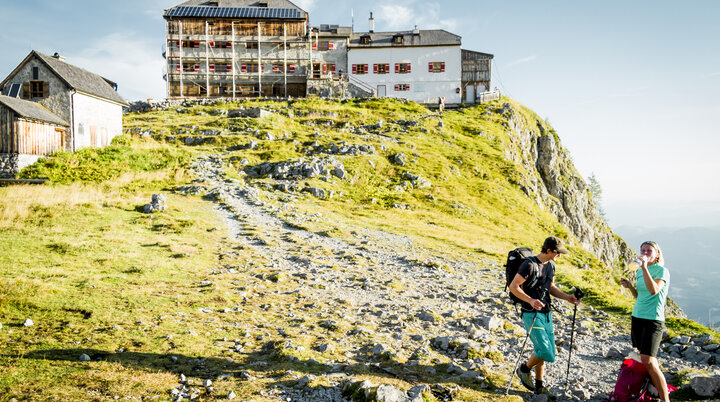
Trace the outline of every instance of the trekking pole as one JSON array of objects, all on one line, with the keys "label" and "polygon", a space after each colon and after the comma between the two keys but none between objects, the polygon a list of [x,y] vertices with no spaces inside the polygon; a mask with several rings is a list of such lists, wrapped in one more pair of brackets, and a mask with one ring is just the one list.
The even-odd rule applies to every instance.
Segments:
[{"label": "trekking pole", "polygon": [[[574,307],[571,330],[571,336],[569,352],[567,370],[566,374],[565,391],[567,393],[568,386],[569,380],[569,375],[571,360],[572,351],[574,334],[574,329],[576,318],[577,308],[577,304],[575,304]],[[578,301],[585,295],[582,290],[576,287],[574,291],[574,295]]]},{"label": "trekking pole", "polygon": [[531,324],[530,328],[528,331],[522,346],[521,351],[518,356],[517,360],[512,368],[511,367],[512,373],[511,378],[507,386],[505,394],[506,395],[510,394],[508,393],[515,375],[516,369],[521,358],[524,353],[525,347],[530,334],[534,326],[535,321],[537,317],[537,311],[535,311],[534,317]]}]

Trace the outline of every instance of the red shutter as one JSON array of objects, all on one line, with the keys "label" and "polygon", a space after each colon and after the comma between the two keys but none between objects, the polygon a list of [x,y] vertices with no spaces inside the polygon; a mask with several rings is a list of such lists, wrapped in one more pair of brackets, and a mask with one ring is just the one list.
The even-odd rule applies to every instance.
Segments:
[{"label": "red shutter", "polygon": [[180,72],[181,66],[180,64],[177,64],[176,67],[177,72]]},{"label": "red shutter", "polygon": [[215,70],[215,64],[209,64],[209,70],[210,72],[214,72]]},{"label": "red shutter", "polygon": [[317,50],[318,46],[317,42],[313,43],[312,44],[312,50]]},{"label": "red shutter", "polygon": [[215,47],[215,42],[213,41],[209,41],[209,46],[211,47]]},{"label": "red shutter", "polygon": [[445,63],[443,62],[441,62],[441,72],[445,72]]},{"label": "red shutter", "polygon": [[288,66],[289,73],[294,73],[295,71],[295,66],[296,65],[292,64]]},{"label": "red shutter", "polygon": [[334,76],[335,72],[335,64],[331,64],[331,72]]},{"label": "red shutter", "polygon": [[232,64],[227,64],[225,69],[226,69],[227,72],[231,72],[232,70]]},{"label": "red shutter", "polygon": [[394,85],[394,90],[397,91],[399,90],[399,85],[397,84]]},{"label": "red shutter", "polygon": [[322,67],[322,72],[325,76],[327,74],[328,68],[327,69],[328,65],[327,64],[323,64]]},{"label": "red shutter", "polygon": [[352,74],[357,74],[357,65],[353,64],[352,67]]},{"label": "red shutter", "polygon": [[411,64],[409,63],[407,63],[407,73],[410,73],[411,71]]},{"label": "red shutter", "polygon": [[399,73],[400,71],[400,65],[401,64],[397,63],[395,65],[395,73]]},{"label": "red shutter", "polygon": [[373,70],[374,74],[377,74],[378,72],[378,64],[374,64],[373,66]]},{"label": "red shutter", "polygon": [[329,42],[328,49],[330,50],[334,50],[335,48],[334,42]]},{"label": "red shutter", "polygon": [[428,64],[428,72],[433,72],[433,64],[434,63],[430,62]]},{"label": "red shutter", "polygon": [[194,66],[194,70],[195,72],[199,72],[199,64],[195,64]]},{"label": "red shutter", "polygon": [[247,71],[247,65],[245,64],[241,64],[241,71],[242,73],[246,73]]},{"label": "red shutter", "polygon": [[195,48],[199,48],[199,41],[194,41],[193,47]]},{"label": "red shutter", "polygon": [[279,65],[275,64],[273,64],[273,68],[272,69],[273,73],[278,73],[280,72],[280,68]]}]

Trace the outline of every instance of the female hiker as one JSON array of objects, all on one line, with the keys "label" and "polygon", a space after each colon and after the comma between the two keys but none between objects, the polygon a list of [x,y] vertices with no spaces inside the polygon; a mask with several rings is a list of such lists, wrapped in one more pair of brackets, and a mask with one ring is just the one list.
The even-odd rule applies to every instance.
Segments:
[{"label": "female hiker", "polygon": [[657,243],[650,241],[645,241],[641,246],[639,259],[642,263],[640,267],[636,272],[636,287],[633,287],[629,279],[621,278],[621,285],[629,289],[636,299],[632,312],[631,331],[632,346],[639,350],[641,361],[647,369],[653,384],[658,391],[661,401],[669,401],[669,395],[665,378],[661,371],[656,357],[664,330],[665,314],[665,306],[669,287],[670,275],[668,269],[664,267],[664,261],[661,250]]}]

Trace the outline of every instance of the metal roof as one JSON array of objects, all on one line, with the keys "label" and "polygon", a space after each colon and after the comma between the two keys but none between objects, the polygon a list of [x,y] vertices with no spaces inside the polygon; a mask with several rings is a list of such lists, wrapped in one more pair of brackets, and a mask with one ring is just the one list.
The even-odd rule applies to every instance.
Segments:
[{"label": "metal roof", "polygon": [[69,126],[69,124],[59,117],[38,103],[3,95],[0,95],[0,105],[3,105],[12,110],[21,117],[52,123],[58,125]]},{"label": "metal roof", "polygon": [[302,15],[299,9],[285,8],[244,7],[231,7],[183,6],[178,6],[167,11],[166,17],[185,17],[208,18],[256,18],[279,19],[303,19]]},{"label": "metal roof", "polygon": [[[378,47],[411,47],[434,46],[461,46],[461,37],[444,30],[418,30],[415,31],[377,32],[354,32],[350,41],[350,48],[355,49]],[[360,41],[363,36],[370,38],[370,43],[364,44]],[[402,43],[395,43],[393,39],[398,36],[403,38]]]}]

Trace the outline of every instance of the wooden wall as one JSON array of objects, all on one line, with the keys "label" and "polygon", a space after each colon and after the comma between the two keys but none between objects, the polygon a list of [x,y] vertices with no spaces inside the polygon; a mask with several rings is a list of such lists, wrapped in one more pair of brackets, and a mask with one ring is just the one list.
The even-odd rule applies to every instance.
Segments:
[{"label": "wooden wall", "polygon": [[9,153],[43,155],[48,155],[58,151],[65,151],[65,134],[67,127],[59,126],[49,123],[23,119],[18,117],[15,112],[5,107],[0,106],[0,153]]}]

